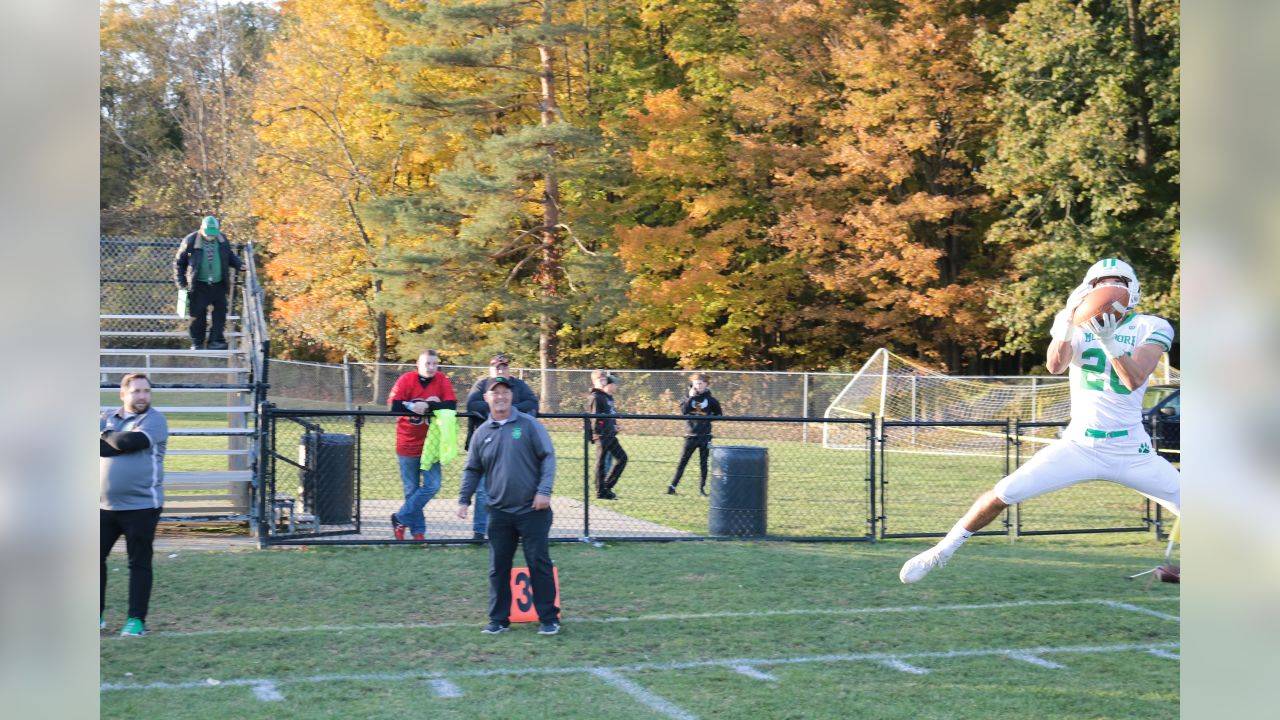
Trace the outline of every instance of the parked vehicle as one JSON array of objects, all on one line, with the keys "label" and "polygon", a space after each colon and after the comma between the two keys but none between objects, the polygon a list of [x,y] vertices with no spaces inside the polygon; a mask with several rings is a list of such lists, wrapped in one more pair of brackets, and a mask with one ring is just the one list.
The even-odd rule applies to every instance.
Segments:
[{"label": "parked vehicle", "polygon": [[1170,461],[1175,463],[1180,461],[1180,453],[1167,451],[1180,449],[1180,387],[1164,385],[1149,387],[1143,403],[1147,406],[1143,414],[1143,420],[1157,450]]}]

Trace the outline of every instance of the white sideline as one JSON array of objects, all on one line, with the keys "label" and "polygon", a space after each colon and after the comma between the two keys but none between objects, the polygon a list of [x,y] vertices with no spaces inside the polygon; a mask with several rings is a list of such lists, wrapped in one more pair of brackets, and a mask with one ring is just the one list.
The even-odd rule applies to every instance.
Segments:
[{"label": "white sideline", "polygon": [[766,673],[748,665],[735,665],[730,668],[740,674],[754,679],[766,681],[777,681],[776,677],[768,673]]},{"label": "white sideline", "polygon": [[292,683],[305,684],[341,682],[394,681],[529,675],[562,675],[587,673],[602,677],[604,672],[611,677],[617,673],[662,670],[678,670],[717,667],[733,669],[739,666],[780,665],[867,661],[881,663],[922,659],[946,659],[976,657],[1036,657],[1053,654],[1082,654],[1138,651],[1152,653],[1181,647],[1175,642],[1094,646],[1074,646],[930,651],[911,653],[880,653],[836,654],[782,658],[744,658],[666,663],[641,663],[621,666],[535,667],[523,666],[452,672],[423,672],[352,674],[334,674],[289,678],[247,678],[218,681],[158,682],[136,684],[102,683],[99,692],[165,689],[189,689],[234,686],[273,686]]},{"label": "white sideline", "polygon": [[1180,660],[1180,654],[1169,652],[1165,650],[1157,648],[1153,648],[1147,651],[1157,657],[1166,658],[1164,659]]},{"label": "white sideline", "polygon": [[590,669],[590,673],[609,684],[622,690],[657,713],[678,720],[698,720],[695,716],[667,700],[645,689],[639,685],[623,677],[613,670],[602,668]]},{"label": "white sideline", "polygon": [[[1179,621],[1179,617],[1121,602],[1101,599],[1082,599],[1078,600],[1030,600],[976,604],[922,605],[890,607],[838,608],[811,608],[757,611],[733,611],[712,613],[656,614],[631,617],[573,618],[570,624],[643,622],[677,620],[725,619],[788,616],[878,614],[885,613],[941,612],[1083,605],[1100,605],[1152,615],[1167,620]],[[478,625],[473,622],[450,622],[446,623],[375,623],[344,625],[282,626],[239,627],[189,631],[149,631],[149,637],[187,637],[255,633],[288,633],[442,629]],[[1150,598],[1149,601],[1174,602],[1179,598]]]}]

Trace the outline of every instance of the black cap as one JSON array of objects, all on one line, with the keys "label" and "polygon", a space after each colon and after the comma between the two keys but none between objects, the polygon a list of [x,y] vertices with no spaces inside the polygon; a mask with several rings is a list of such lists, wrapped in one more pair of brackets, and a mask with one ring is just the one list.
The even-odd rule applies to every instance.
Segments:
[{"label": "black cap", "polygon": [[491,378],[486,388],[486,391],[499,384],[505,385],[510,389],[512,389],[512,385],[510,379],[504,376],[497,376],[492,378]]}]

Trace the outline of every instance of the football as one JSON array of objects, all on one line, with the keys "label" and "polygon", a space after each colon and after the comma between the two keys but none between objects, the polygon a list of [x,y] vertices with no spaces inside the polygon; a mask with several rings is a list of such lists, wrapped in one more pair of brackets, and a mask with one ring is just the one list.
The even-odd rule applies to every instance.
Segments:
[{"label": "football", "polygon": [[1104,312],[1110,312],[1117,320],[1122,319],[1129,300],[1129,292],[1127,288],[1116,285],[1103,285],[1092,290],[1076,308],[1072,318],[1073,324],[1081,326]]}]

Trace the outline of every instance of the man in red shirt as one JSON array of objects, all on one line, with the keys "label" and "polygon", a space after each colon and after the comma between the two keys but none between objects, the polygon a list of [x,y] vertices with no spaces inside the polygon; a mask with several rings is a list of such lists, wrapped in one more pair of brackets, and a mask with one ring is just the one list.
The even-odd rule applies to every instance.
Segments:
[{"label": "man in red shirt", "polygon": [[421,466],[421,458],[432,412],[439,409],[456,409],[456,397],[451,383],[444,373],[438,371],[439,355],[435,350],[426,349],[417,358],[417,370],[403,374],[395,383],[389,395],[390,410],[412,413],[397,419],[396,448],[400,473],[404,489],[405,501],[399,510],[391,514],[392,529],[397,540],[404,540],[407,529],[415,540],[425,539],[426,523],[423,509],[441,488],[441,467],[437,461],[424,471]]}]

